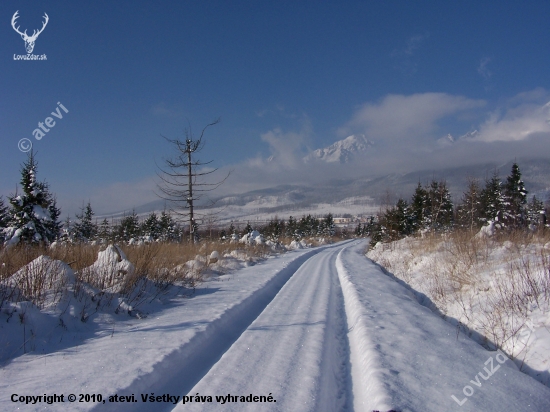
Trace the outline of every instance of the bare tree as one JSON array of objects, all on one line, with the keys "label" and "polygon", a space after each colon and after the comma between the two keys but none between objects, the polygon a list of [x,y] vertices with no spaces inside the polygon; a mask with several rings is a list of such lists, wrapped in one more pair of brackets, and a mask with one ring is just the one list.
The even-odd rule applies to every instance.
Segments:
[{"label": "bare tree", "polygon": [[201,151],[204,145],[203,137],[207,128],[217,124],[221,120],[217,119],[204,127],[199,138],[195,140],[190,127],[185,129],[185,140],[163,138],[175,146],[178,155],[172,159],[165,159],[166,169],[157,166],[159,170],[157,174],[162,182],[157,186],[161,192],[160,197],[170,202],[172,206],[171,211],[178,215],[188,217],[190,230],[190,241],[198,241],[197,224],[195,217],[195,202],[202,198],[204,194],[217,188],[227,179],[229,173],[220,181],[213,183],[205,182],[204,177],[217,171],[219,169],[205,170],[203,167],[213,162],[202,162],[194,157],[196,153]]}]

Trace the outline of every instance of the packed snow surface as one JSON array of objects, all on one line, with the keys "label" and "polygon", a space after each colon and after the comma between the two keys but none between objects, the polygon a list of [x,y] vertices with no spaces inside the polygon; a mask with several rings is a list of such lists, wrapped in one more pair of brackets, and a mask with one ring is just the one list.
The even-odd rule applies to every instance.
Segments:
[{"label": "packed snow surface", "polygon": [[[486,350],[418,302],[411,290],[364,257],[365,241],[348,241],[311,249],[299,249],[219,277],[213,277],[188,298],[159,299],[148,306],[148,317],[140,319],[121,314],[96,316],[87,323],[52,334],[41,353],[28,353],[4,362],[0,375],[0,410],[109,411],[390,411],[550,411],[550,389],[523,373],[501,353]],[[24,404],[24,396],[63,394],[65,402]],[[102,394],[102,402],[79,401],[80,394]],[[15,321],[2,317],[2,333]],[[68,402],[69,393],[78,396],[75,403]]]}]

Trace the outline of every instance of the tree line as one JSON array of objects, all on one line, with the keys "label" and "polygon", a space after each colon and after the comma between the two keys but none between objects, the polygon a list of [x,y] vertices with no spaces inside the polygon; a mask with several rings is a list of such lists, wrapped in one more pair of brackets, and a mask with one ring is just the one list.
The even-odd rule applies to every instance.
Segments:
[{"label": "tree line", "polygon": [[535,196],[528,202],[528,193],[522,180],[519,166],[514,162],[509,176],[502,183],[496,170],[482,188],[478,179],[469,179],[467,188],[456,207],[452,202],[448,187],[445,181],[432,180],[429,184],[424,186],[419,183],[410,201],[400,198],[395,205],[376,216],[371,217],[367,223],[357,226],[354,233],[359,236],[371,236],[371,247],[380,242],[388,242],[421,232],[443,232],[458,229],[477,231],[483,226],[490,225],[497,230],[512,230],[522,228],[534,228],[546,224],[546,214],[544,203]]},{"label": "tree line", "polygon": [[[163,211],[159,214],[153,212],[141,220],[134,210],[114,224],[105,218],[100,222],[94,219],[94,214],[90,201],[73,220],[68,217],[62,224],[59,219],[61,212],[57,206],[55,196],[50,193],[48,183],[37,181],[37,164],[34,154],[31,152],[21,168],[20,193],[9,196],[7,205],[0,196],[0,245],[4,244],[8,245],[20,243],[30,244],[51,243],[55,241],[84,242],[119,242],[146,241],[175,242],[183,240],[189,232],[185,227],[173,219],[170,213]],[[275,217],[266,226],[255,228],[260,231],[264,238],[276,241],[284,237],[299,240],[307,237],[320,236],[332,237],[335,233],[334,217],[330,213],[321,218],[308,215],[298,219],[291,216],[287,221]],[[253,227],[249,224],[242,230],[238,230],[231,224],[227,230],[220,230],[219,235],[221,240],[230,239],[232,235],[242,236],[253,231]],[[194,241],[199,239],[198,223],[194,220]]]},{"label": "tree line", "polygon": [[90,203],[84,206],[73,222],[69,217],[63,224],[58,220],[61,212],[57,206],[55,197],[50,193],[48,183],[37,181],[37,164],[34,154],[30,153],[28,158],[21,168],[20,193],[9,196],[7,206],[0,197],[0,244],[12,245],[20,242],[28,244],[50,243],[57,241],[89,242],[94,241],[123,241],[127,242],[133,239],[138,239],[154,241],[172,241],[179,240],[183,234],[183,227],[176,223],[170,215],[164,211],[159,215],[152,213],[141,223],[134,210],[130,215],[125,216],[117,223],[110,223],[106,218],[100,223],[94,222],[94,213]]},{"label": "tree line", "polygon": [[[463,194],[459,204],[453,204],[446,182],[434,180],[424,186],[419,183],[410,201],[400,198],[395,205],[376,216],[370,217],[367,223],[358,225],[355,230],[355,236],[370,236],[372,246],[378,242],[388,242],[421,232],[444,232],[459,228],[475,231],[486,225],[491,225],[496,229],[532,228],[547,224],[544,203],[534,196],[529,202],[518,164],[514,163],[510,174],[503,183],[496,172],[485,183],[483,188],[477,179],[469,179],[467,190]],[[93,242],[169,241],[181,241],[189,232],[165,211],[159,214],[151,213],[141,221],[135,211],[114,223],[104,219],[99,223],[93,219],[94,213],[89,202],[73,222],[69,217],[64,223],[59,222],[60,210],[57,206],[55,197],[50,193],[48,183],[37,181],[37,163],[32,151],[21,169],[20,192],[8,197],[7,205],[0,196],[0,244],[35,243],[50,243],[56,241]],[[336,235],[333,215],[329,213],[321,218],[309,214],[299,219],[290,216],[288,220],[274,218],[266,225],[256,228],[265,238],[277,242],[283,238],[301,239],[318,236],[329,237]],[[243,230],[238,230],[231,224],[228,229],[218,231],[219,239],[224,240],[251,233],[253,229],[249,223]],[[194,221],[194,241],[198,240],[198,224]]]},{"label": "tree line", "polygon": [[243,231],[240,231],[231,223],[228,229],[221,230],[219,234],[221,240],[229,239],[233,235],[242,236],[256,230],[263,235],[264,238],[275,242],[279,242],[284,238],[290,238],[298,241],[306,238],[317,237],[333,237],[336,233],[333,215],[329,213],[320,218],[315,217],[310,214],[302,216],[299,220],[292,216],[287,220],[277,218],[273,218],[265,225],[254,228],[248,222]]}]

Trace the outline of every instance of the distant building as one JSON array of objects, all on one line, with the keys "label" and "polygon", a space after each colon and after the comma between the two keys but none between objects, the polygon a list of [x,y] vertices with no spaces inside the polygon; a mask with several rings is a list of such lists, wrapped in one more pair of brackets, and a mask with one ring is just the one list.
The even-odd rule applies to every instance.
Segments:
[{"label": "distant building", "polygon": [[345,217],[335,217],[334,219],[333,217],[334,224],[343,225],[344,225],[348,224],[352,222],[352,218]]}]

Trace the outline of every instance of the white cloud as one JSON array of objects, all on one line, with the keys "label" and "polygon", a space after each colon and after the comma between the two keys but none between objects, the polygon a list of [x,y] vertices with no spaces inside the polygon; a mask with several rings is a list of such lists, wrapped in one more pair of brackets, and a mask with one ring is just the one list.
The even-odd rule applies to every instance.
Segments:
[{"label": "white cloud", "polygon": [[[301,120],[301,127],[299,131],[284,131],[278,127],[264,133],[260,136],[263,142],[268,143],[271,154],[269,161],[271,167],[275,166],[280,166],[286,168],[294,168],[301,163],[302,157],[306,154],[308,145],[312,135],[312,130],[311,123],[308,117],[304,115]],[[248,162],[251,164],[261,164],[265,167],[265,162],[261,162],[259,158]]]},{"label": "white cloud", "polygon": [[496,110],[489,114],[488,118],[478,127],[479,133],[474,139],[478,141],[488,142],[511,141],[524,141],[535,135],[544,134],[550,134],[550,102],[543,105],[535,102],[543,98],[548,99],[548,95],[542,89],[538,89],[531,92],[521,94],[511,99],[508,108]]},{"label": "white cloud", "polygon": [[407,42],[407,46],[404,51],[405,54],[409,55],[409,56],[414,54],[414,53],[420,46],[429,36],[429,34],[426,34],[422,35],[416,35],[409,38]]},{"label": "white cloud", "polygon": [[375,140],[410,142],[419,138],[424,139],[437,128],[437,121],[445,117],[464,111],[482,107],[486,104],[483,100],[474,100],[459,96],[454,96],[442,93],[425,93],[406,96],[402,95],[389,95],[377,104],[367,103],[361,106],[354,114],[348,123],[338,130],[341,137],[354,133],[364,133],[369,138]]},{"label": "white cloud", "polygon": [[272,155],[271,159],[286,167],[295,167],[300,158],[299,154],[301,153],[308,137],[307,134],[292,132],[284,132],[280,129],[276,128],[261,135],[261,139],[269,145]]},{"label": "white cloud", "polygon": [[[215,193],[236,193],[285,184],[299,184],[304,185],[337,180],[372,177],[393,173],[405,173],[420,170],[434,170],[485,163],[504,162],[517,158],[550,157],[550,126],[546,120],[550,117],[550,105],[543,107],[541,101],[549,95],[543,90],[539,89],[516,96],[503,103],[503,107],[490,113],[483,120],[483,114],[487,113],[485,101],[441,93],[427,93],[408,95],[389,95],[377,102],[368,102],[357,108],[349,120],[337,131],[341,139],[355,133],[364,133],[374,144],[354,162],[348,164],[316,162],[304,165],[302,157],[312,135],[309,123],[300,130],[285,131],[277,127],[261,135],[262,140],[268,145],[273,156],[271,162],[260,155],[232,167],[234,172],[226,184]],[[445,128],[448,123],[465,127],[455,137],[477,128],[478,132],[474,137],[458,139],[453,143],[443,144],[437,140],[451,132]]]},{"label": "white cloud", "polygon": [[428,33],[421,35],[414,35],[408,39],[404,48],[394,50],[390,55],[396,62],[395,68],[402,72],[403,74],[408,75],[413,74],[417,71],[418,63],[413,58],[416,52],[429,36],[429,34]]},{"label": "white cloud", "polygon": [[[486,114],[485,120],[478,121],[487,112],[485,101],[441,93],[427,93],[408,95],[389,95],[377,102],[368,102],[358,107],[338,132],[340,138],[356,133],[364,133],[374,144],[356,162],[347,164],[315,162],[307,165],[301,160],[311,145],[313,135],[311,123],[306,117],[294,130],[277,127],[263,133],[258,137],[269,147],[271,158],[259,155],[235,165],[223,168],[215,175],[223,178],[228,170],[232,169],[231,177],[211,196],[233,195],[247,191],[288,184],[307,185],[336,180],[372,177],[393,173],[404,173],[419,170],[440,170],[446,168],[484,163],[506,162],[515,158],[550,157],[550,104],[544,105],[550,98],[549,94],[543,89],[537,89],[516,96],[503,103],[501,107]],[[118,183],[105,188],[93,190],[91,198],[93,209],[123,210],[154,199],[154,180],[129,183]],[[473,137],[458,139],[443,146],[437,140],[451,132],[445,128],[448,123],[464,125],[462,134],[475,129],[479,131]],[[468,119],[465,126],[464,117]]]},{"label": "white cloud", "polygon": [[491,61],[492,59],[489,57],[485,57],[481,59],[477,69],[478,73],[486,80],[489,80],[492,76],[492,72],[489,70],[488,65]]}]

